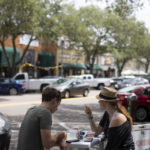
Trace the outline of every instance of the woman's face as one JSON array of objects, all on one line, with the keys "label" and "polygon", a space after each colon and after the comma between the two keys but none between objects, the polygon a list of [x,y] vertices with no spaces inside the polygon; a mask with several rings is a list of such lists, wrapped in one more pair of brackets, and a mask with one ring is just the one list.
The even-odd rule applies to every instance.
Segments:
[{"label": "woman's face", "polygon": [[105,110],[106,108],[106,102],[105,101],[99,100],[100,109]]}]

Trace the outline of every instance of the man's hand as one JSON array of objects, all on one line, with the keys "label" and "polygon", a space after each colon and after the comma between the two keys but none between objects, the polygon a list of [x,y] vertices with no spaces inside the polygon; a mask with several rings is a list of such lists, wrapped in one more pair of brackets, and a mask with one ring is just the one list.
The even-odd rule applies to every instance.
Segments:
[{"label": "man's hand", "polygon": [[64,141],[65,137],[66,136],[64,132],[58,132],[56,135],[56,141],[57,145],[60,145],[61,142]]},{"label": "man's hand", "polygon": [[69,150],[69,148],[67,144],[62,141],[60,144],[60,150]]},{"label": "man's hand", "polygon": [[85,106],[85,112],[88,116],[92,116],[92,111],[90,107],[86,105]]},{"label": "man's hand", "polygon": [[56,134],[56,138],[57,144],[60,148],[60,150],[68,150],[69,149],[67,144],[65,143],[64,142],[66,136],[64,132],[59,132]]}]

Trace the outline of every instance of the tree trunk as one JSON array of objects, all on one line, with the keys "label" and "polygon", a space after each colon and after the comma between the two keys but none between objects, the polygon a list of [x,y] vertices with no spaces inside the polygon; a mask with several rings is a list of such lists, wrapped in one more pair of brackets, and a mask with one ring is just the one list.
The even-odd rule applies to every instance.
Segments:
[{"label": "tree trunk", "polygon": [[117,76],[121,76],[121,73],[123,71],[118,68]]},{"label": "tree trunk", "polygon": [[92,57],[92,62],[90,64],[90,73],[93,74],[93,70],[95,59],[97,53],[97,49],[93,49],[93,54],[90,58]]},{"label": "tree trunk", "polygon": [[90,74],[93,74],[93,64],[89,64],[90,72]]},{"label": "tree trunk", "polygon": [[150,60],[148,59],[146,59],[145,70],[146,73],[148,73],[149,63],[150,65]]},{"label": "tree trunk", "polygon": [[8,66],[7,69],[7,77],[13,77],[17,72],[17,67],[16,66],[12,67],[13,66]]}]

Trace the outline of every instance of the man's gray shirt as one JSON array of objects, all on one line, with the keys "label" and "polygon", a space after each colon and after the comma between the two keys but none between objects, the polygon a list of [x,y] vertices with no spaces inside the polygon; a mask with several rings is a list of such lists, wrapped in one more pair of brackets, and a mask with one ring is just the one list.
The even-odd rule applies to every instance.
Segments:
[{"label": "man's gray shirt", "polygon": [[37,106],[39,107],[33,106],[35,107],[30,108],[27,112],[21,125],[20,131],[19,132],[18,143],[17,150],[44,150],[42,143],[41,138],[40,130],[43,129],[51,129],[52,122],[52,118],[51,113],[49,110],[42,106]]}]

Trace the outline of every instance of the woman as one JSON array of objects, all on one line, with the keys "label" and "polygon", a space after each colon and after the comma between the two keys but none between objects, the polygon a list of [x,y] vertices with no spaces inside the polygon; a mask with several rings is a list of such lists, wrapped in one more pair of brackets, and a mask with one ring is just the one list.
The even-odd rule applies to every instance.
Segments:
[{"label": "woman", "polygon": [[90,107],[86,106],[85,109],[86,114],[87,114],[90,121],[91,128],[95,133],[97,136],[100,132],[104,131],[104,133],[106,136],[107,140],[107,144],[105,150],[133,150],[135,149],[134,146],[133,138],[131,134],[131,131],[133,126],[133,122],[131,117],[127,112],[125,108],[118,103],[117,102],[117,92],[115,89],[108,87],[104,87],[101,91],[99,95],[98,95],[95,97],[99,100],[100,108],[100,109],[105,110],[103,117],[98,126],[95,125]]}]

